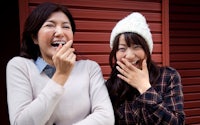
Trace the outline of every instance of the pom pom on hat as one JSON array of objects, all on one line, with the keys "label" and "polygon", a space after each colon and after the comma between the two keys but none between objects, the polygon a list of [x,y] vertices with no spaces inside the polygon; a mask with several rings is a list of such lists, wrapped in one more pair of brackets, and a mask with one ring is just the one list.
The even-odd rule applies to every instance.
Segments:
[{"label": "pom pom on hat", "polygon": [[110,40],[110,45],[111,49],[113,47],[113,43],[116,36],[121,33],[127,32],[131,32],[136,33],[142,37],[144,38],[148,45],[150,52],[151,54],[153,50],[153,44],[152,35],[150,31],[149,27],[144,16],[138,12],[134,12],[132,13],[118,22],[113,29],[111,33]]}]

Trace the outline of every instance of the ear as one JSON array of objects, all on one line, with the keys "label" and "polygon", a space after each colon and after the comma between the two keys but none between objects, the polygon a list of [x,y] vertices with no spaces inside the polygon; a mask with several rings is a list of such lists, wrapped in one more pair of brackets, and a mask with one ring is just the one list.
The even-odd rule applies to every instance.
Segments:
[{"label": "ear", "polygon": [[33,35],[31,35],[32,39],[34,42],[34,44],[38,44],[38,42],[37,38]]}]

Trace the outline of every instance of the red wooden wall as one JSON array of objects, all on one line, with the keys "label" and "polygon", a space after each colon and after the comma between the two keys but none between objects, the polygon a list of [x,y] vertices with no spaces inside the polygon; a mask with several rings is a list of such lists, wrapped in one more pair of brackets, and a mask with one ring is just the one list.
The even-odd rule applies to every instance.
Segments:
[{"label": "red wooden wall", "polygon": [[[134,11],[138,11],[142,13],[146,16],[151,29],[152,30],[154,43],[153,58],[158,64],[163,65],[169,65],[169,55],[168,51],[169,47],[168,38],[169,40],[168,21],[168,0],[164,0],[162,4],[160,0],[134,0],[130,1],[120,0],[103,0],[99,1],[89,0],[73,0],[75,1],[69,0],[51,0],[51,1],[62,4],[67,6],[74,16],[77,27],[77,32],[75,33],[74,46],[79,54],[78,58],[85,59],[91,59],[97,61],[100,65],[102,69],[105,78],[106,80],[110,73],[110,68],[108,64],[108,58],[110,50],[109,45],[110,34],[112,29],[118,21],[129,14]],[[47,0],[19,0],[20,20],[20,27],[22,30],[24,21],[30,11],[37,5],[42,2]]]},{"label": "red wooden wall", "polygon": [[200,124],[200,1],[198,0],[194,0],[190,1],[186,0],[177,1],[172,0],[170,3],[169,15],[170,23],[170,65],[176,68],[180,73],[182,77],[182,81],[184,94],[185,99],[184,104],[186,116],[186,124]]}]

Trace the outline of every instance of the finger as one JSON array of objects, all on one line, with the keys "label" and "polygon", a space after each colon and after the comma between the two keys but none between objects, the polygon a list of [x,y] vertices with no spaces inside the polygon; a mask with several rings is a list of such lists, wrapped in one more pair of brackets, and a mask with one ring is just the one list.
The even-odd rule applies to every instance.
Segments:
[{"label": "finger", "polygon": [[127,76],[127,72],[118,66],[116,66],[116,68],[123,76]]},{"label": "finger", "polygon": [[131,63],[126,59],[124,58],[122,58],[122,61],[126,66],[129,70],[136,70],[137,68]]},{"label": "finger", "polygon": [[61,56],[62,59],[67,60],[65,59],[69,58],[70,55],[76,55],[74,53],[75,49],[74,48],[70,48],[64,52]]},{"label": "finger", "polygon": [[63,47],[70,48],[72,47],[73,42],[74,41],[70,40],[64,45],[63,46]]},{"label": "finger", "polygon": [[75,63],[76,59],[76,55],[74,53],[74,56],[72,58],[72,63]]},{"label": "finger", "polygon": [[74,63],[76,58],[76,55],[74,53],[70,53],[67,58],[67,60],[71,62],[72,63]]},{"label": "finger", "polygon": [[[73,41],[71,40],[69,41],[64,45],[61,47],[60,51],[58,51],[58,54],[62,54],[66,52],[66,50],[67,50],[72,47]],[[59,46],[60,46],[60,45],[59,44]]]},{"label": "finger", "polygon": [[122,69],[126,71],[127,72],[130,70],[125,66],[127,65],[125,65],[119,61],[117,61],[117,63],[121,68]]},{"label": "finger", "polygon": [[148,71],[146,70],[148,70],[146,60],[145,58],[142,62],[142,70]]},{"label": "finger", "polygon": [[129,83],[129,79],[124,76],[120,74],[117,74],[118,77],[128,83]]},{"label": "finger", "polygon": [[62,48],[62,44],[59,44],[57,48],[56,47],[56,52],[57,52]]}]

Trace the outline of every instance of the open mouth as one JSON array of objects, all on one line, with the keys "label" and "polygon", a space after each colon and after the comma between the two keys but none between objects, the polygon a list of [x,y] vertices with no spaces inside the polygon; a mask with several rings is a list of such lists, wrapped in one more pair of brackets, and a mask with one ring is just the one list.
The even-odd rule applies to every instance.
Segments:
[{"label": "open mouth", "polygon": [[142,64],[143,63],[139,60],[136,61],[132,63],[135,67],[140,68]]},{"label": "open mouth", "polygon": [[136,61],[135,61],[131,64],[136,65],[141,61],[138,60]]},{"label": "open mouth", "polygon": [[62,45],[62,46],[67,43],[63,41],[56,41],[58,42],[54,42],[50,44],[54,47],[58,47],[61,43]]}]

